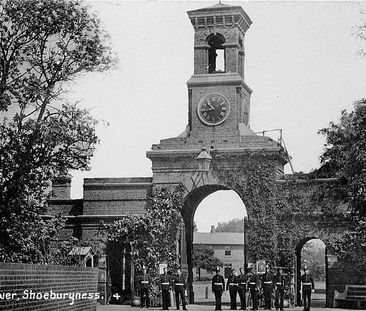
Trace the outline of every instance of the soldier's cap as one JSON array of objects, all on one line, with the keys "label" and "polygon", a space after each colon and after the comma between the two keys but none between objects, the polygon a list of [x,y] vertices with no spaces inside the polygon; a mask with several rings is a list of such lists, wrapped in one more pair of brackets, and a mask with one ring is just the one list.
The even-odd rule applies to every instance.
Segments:
[{"label": "soldier's cap", "polygon": [[220,272],[220,267],[216,267],[214,271],[216,272]]}]

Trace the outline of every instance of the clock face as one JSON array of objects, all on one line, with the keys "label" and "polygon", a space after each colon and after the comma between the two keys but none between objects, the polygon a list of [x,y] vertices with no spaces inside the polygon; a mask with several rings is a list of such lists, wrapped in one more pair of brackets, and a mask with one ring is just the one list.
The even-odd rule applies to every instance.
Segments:
[{"label": "clock face", "polygon": [[208,125],[218,125],[222,123],[226,119],[228,115],[230,110],[230,106],[226,98],[221,95],[217,94],[209,94],[201,99],[199,103],[197,108],[197,112],[199,117],[202,122]]}]

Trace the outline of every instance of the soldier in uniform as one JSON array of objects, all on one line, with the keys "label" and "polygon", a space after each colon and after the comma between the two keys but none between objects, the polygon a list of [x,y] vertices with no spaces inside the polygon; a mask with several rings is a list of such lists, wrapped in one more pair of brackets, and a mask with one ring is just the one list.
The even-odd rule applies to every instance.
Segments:
[{"label": "soldier in uniform", "polygon": [[185,293],[186,287],[186,282],[184,277],[182,273],[181,274],[181,269],[180,266],[177,270],[177,274],[174,279],[174,288],[176,299],[176,309],[179,310],[179,295],[181,298],[183,309],[183,310],[187,310],[186,307]]},{"label": "soldier in uniform", "polygon": [[221,300],[222,294],[225,289],[225,283],[224,279],[222,275],[220,275],[220,269],[218,268],[216,268],[216,274],[212,279],[212,292],[213,292],[215,296],[215,300],[216,304],[215,310],[219,311],[220,309],[221,311]]},{"label": "soldier in uniform", "polygon": [[238,291],[241,303],[241,310],[246,310],[246,295],[247,281],[247,277],[244,272],[244,270],[245,269],[241,268],[239,270],[240,273],[237,279],[238,287]]},{"label": "soldier in uniform", "polygon": [[170,297],[170,293],[169,292],[171,288],[171,278],[169,274],[167,272],[167,268],[163,268],[163,273],[160,278],[160,288],[162,292],[162,309],[164,310],[168,310]]},{"label": "soldier in uniform", "polygon": [[258,275],[255,270],[254,272],[252,266],[248,267],[248,271],[249,270],[247,275],[249,287],[250,292],[253,306],[252,310],[258,310],[258,299],[259,283],[259,279]]},{"label": "soldier in uniform", "polygon": [[143,267],[143,272],[139,279],[140,296],[141,302],[141,307],[142,309],[146,301],[146,307],[149,308],[150,301],[149,296],[149,289],[151,282],[151,280],[149,274],[147,274],[147,270],[146,267]]},{"label": "soldier in uniform", "polygon": [[264,309],[267,310],[271,310],[272,301],[273,281],[273,276],[271,272],[270,273],[269,265],[266,265],[265,272],[262,277],[262,284],[264,299]]},{"label": "soldier in uniform", "polygon": [[279,311],[283,311],[284,288],[285,286],[285,279],[282,273],[282,268],[280,267],[277,268],[277,273],[274,277],[275,293],[275,305],[276,311],[278,311],[279,308],[281,310]]},{"label": "soldier in uniform", "polygon": [[226,290],[229,290],[230,300],[230,310],[236,310],[237,308],[237,302],[236,302],[238,287],[237,279],[237,275],[235,271],[235,269],[231,269],[231,273],[228,278],[227,283]]},{"label": "soldier in uniform", "polygon": [[314,292],[314,282],[312,276],[307,272],[309,272],[307,267],[304,267],[304,273],[301,277],[300,279],[302,284],[302,291],[304,307],[304,311],[310,311],[311,301],[311,293]]}]

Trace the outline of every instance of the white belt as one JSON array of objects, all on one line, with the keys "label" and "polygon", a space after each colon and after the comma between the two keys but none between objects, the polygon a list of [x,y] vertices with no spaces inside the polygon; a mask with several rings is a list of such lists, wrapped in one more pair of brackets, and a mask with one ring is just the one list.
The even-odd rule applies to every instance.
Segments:
[{"label": "white belt", "polygon": [[164,282],[164,283],[161,284],[163,285],[169,285],[169,283],[168,282]]},{"label": "white belt", "polygon": [[224,285],[221,283],[214,283],[214,285],[222,285],[220,286]]},{"label": "white belt", "polygon": [[282,283],[276,283],[276,285],[282,285]]},{"label": "white belt", "polygon": [[245,282],[241,282],[240,284],[245,285],[246,283]]},{"label": "white belt", "polygon": [[148,281],[141,281],[141,283],[148,283]]},{"label": "white belt", "polygon": [[303,283],[303,285],[312,285],[312,283]]},{"label": "white belt", "polygon": [[257,283],[253,282],[248,283],[253,285],[254,284],[255,285]]},{"label": "white belt", "polygon": [[183,286],[183,283],[175,283],[175,285],[182,286]]},{"label": "white belt", "polygon": [[238,284],[234,283],[229,283],[230,286],[236,286]]}]

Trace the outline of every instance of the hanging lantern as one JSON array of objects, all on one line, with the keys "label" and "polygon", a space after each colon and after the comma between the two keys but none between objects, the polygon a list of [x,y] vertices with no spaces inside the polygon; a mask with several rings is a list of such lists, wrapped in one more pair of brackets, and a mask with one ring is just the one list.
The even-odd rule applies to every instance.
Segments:
[{"label": "hanging lantern", "polygon": [[206,172],[208,172],[210,168],[210,165],[212,158],[209,153],[210,152],[207,152],[205,148],[203,148],[199,155],[195,158],[198,162],[199,171]]}]

